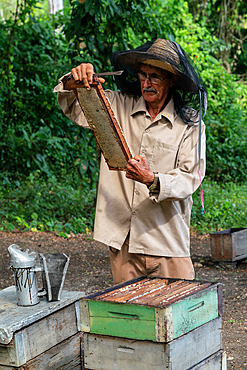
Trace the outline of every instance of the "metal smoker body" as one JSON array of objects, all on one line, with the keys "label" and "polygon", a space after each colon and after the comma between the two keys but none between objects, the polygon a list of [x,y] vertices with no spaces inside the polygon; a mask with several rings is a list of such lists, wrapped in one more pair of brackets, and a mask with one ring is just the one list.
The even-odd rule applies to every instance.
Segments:
[{"label": "metal smoker body", "polygon": [[27,306],[34,305],[39,303],[38,290],[35,265],[36,263],[36,253],[34,252],[29,253],[21,251],[17,245],[13,244],[8,249],[10,256],[11,263],[11,267],[14,272],[14,276],[17,295],[17,304],[23,306]]},{"label": "metal smoker body", "polygon": [[[40,254],[40,267],[36,266],[37,256],[37,252],[22,252],[18,246],[14,244],[8,247],[9,254],[10,256],[11,268],[14,272],[14,276],[17,295],[17,304],[21,306],[29,306],[38,304],[40,302],[39,297],[46,296],[48,301],[55,301],[60,300],[60,298],[69,262],[69,258],[63,253],[52,254],[46,255]],[[38,290],[36,274],[39,270],[42,274],[43,290]]]}]

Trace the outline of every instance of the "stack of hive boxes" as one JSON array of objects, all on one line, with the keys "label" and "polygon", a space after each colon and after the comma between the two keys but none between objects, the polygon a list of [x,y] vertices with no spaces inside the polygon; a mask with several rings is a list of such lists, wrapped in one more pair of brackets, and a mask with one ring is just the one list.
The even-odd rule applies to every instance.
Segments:
[{"label": "stack of hive boxes", "polygon": [[44,298],[37,305],[25,307],[17,305],[16,287],[12,286],[0,291],[0,370],[56,370],[60,369],[69,370],[81,370],[83,367],[83,360],[81,348],[83,344],[83,334],[80,330],[80,318],[79,301],[85,294],[81,292],[76,292],[62,291],[61,301],[49,302]]},{"label": "stack of hive boxes", "polygon": [[84,333],[84,368],[88,370],[175,370],[199,369],[204,370],[226,370],[226,357],[222,347],[222,286],[218,283],[203,283],[196,281],[189,281],[172,279],[148,278],[142,277],[124,283],[95,294],[86,297],[80,300],[81,329]]}]

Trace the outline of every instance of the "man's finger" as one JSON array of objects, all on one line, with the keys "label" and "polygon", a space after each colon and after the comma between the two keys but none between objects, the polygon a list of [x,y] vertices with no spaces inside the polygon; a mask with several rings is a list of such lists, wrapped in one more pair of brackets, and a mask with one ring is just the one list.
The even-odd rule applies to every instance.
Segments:
[{"label": "man's finger", "polygon": [[73,77],[76,82],[77,80],[78,82],[79,78],[76,68],[73,68],[71,71]]}]

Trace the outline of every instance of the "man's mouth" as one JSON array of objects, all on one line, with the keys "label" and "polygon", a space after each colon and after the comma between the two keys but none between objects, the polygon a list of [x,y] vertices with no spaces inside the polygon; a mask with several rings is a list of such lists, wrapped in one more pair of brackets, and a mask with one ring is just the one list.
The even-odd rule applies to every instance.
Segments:
[{"label": "man's mouth", "polygon": [[143,92],[152,93],[157,93],[157,91],[153,88],[143,88]]}]

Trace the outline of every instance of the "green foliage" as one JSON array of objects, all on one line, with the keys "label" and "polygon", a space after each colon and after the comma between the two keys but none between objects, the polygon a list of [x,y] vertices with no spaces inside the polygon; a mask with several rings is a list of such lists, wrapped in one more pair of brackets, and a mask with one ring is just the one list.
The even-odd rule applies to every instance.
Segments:
[{"label": "green foliage", "polygon": [[26,182],[14,187],[0,187],[0,230],[14,231],[15,229],[27,231],[27,230],[38,231],[54,231],[60,235],[72,233],[85,233],[93,228],[94,208],[96,194],[95,190],[89,190],[85,188],[81,191],[71,178],[63,177],[58,182],[54,176],[51,177],[45,182],[37,173],[36,176],[30,175]]},{"label": "green foliage", "polygon": [[201,215],[199,211],[200,207],[200,189],[197,190],[193,197],[194,204],[192,210],[191,223],[191,227],[196,229],[201,233],[210,233],[230,228],[247,228],[247,201],[246,197],[247,189],[247,185],[238,185],[232,182],[226,183],[222,185],[212,182],[208,180],[204,180],[203,183],[205,210],[205,214]]},{"label": "green foliage", "polygon": [[157,13],[153,6],[151,1],[145,0],[138,1],[136,0],[113,0],[109,1],[103,0],[88,0],[80,3],[76,0],[71,0],[72,10],[71,21],[67,26],[65,31],[68,42],[70,42],[70,57],[73,64],[78,64],[78,62],[90,62],[94,64],[96,71],[110,68],[110,57],[112,52],[116,50],[123,50],[129,47],[137,46],[155,37],[161,37],[164,30],[157,17]]},{"label": "green foliage", "polygon": [[[97,177],[98,165],[95,150],[95,142],[91,133],[84,130],[74,124],[64,116],[63,112],[59,109],[53,89],[57,82],[58,77],[68,68],[67,43],[62,33],[54,30],[62,26],[63,22],[67,20],[67,15],[63,16],[36,18],[33,12],[33,6],[36,0],[29,0],[26,6],[22,5],[16,12],[15,18],[0,23],[0,44],[1,56],[0,73],[1,79],[0,102],[0,117],[1,121],[0,132],[0,160],[3,165],[3,169],[0,173],[3,183],[9,183],[14,180],[25,177],[38,170],[48,177],[55,173],[58,177],[61,169],[73,172],[80,182],[82,174],[86,175],[83,182],[88,183],[86,176],[95,184]],[[77,164],[83,162],[86,172]]]},{"label": "green foliage", "polygon": [[247,73],[247,41],[246,43],[247,29],[246,25],[247,23],[247,4],[245,1],[237,0],[232,1],[218,0],[211,0],[201,3],[195,0],[189,0],[188,2],[190,11],[193,15],[195,21],[200,23],[201,25],[205,25],[211,34],[216,36],[221,47],[216,51],[215,55],[217,58],[222,60],[229,73],[232,72],[240,75],[241,79],[246,79]]},{"label": "green foliage", "polygon": [[[53,176],[45,182],[37,173],[36,176],[31,175],[26,182],[14,187],[0,187],[0,230],[7,231],[21,230],[44,231],[52,231],[64,237],[71,233],[86,233],[93,228],[96,192],[85,188],[81,192],[73,179],[66,176],[62,177],[59,181]],[[205,207],[206,211],[204,215],[200,215],[200,189],[197,190],[193,197],[194,204],[192,209],[191,226],[201,233],[210,233],[229,228],[247,227],[247,201],[246,197],[247,185],[238,185],[232,182],[221,185],[206,179],[203,184]]]}]

